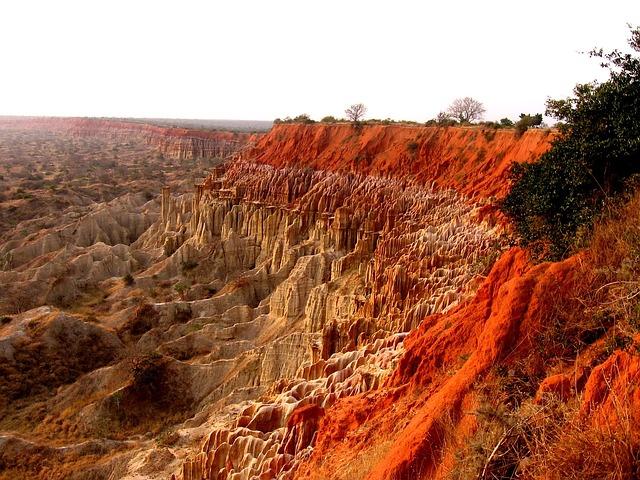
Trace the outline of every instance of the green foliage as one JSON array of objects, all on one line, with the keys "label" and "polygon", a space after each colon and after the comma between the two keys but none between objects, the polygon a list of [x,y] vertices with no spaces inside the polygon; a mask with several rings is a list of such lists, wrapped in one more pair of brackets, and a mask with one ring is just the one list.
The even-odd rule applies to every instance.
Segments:
[{"label": "green foliage", "polygon": [[180,281],[178,281],[173,287],[176,292],[181,296],[185,294],[189,287],[184,283]]},{"label": "green foliage", "polygon": [[446,112],[439,112],[435,120],[436,125],[441,126],[453,126],[457,124],[458,122],[454,119]]},{"label": "green foliage", "polygon": [[317,123],[311,119],[309,115],[305,113],[302,114],[296,116],[296,117],[292,118],[288,116],[283,119],[277,118],[272,122],[275,124],[298,123],[309,124]]},{"label": "green foliage", "polygon": [[533,115],[521,113],[519,121],[515,123],[516,132],[521,136],[528,128],[541,125],[542,123],[543,117],[540,113]]},{"label": "green foliage", "polygon": [[[602,66],[610,71],[610,78],[602,83],[578,84],[574,90],[574,97],[562,100],[548,100],[547,114],[562,121],[561,134],[554,142],[550,150],[534,163],[514,165],[511,172],[513,187],[502,203],[502,209],[513,221],[524,243],[538,245],[547,256],[558,258],[568,253],[579,231],[589,228],[594,218],[611,198],[623,191],[628,178],[640,171],[640,59],[633,54],[616,51],[605,53],[601,50],[593,50],[590,56],[602,59]],[[635,51],[640,51],[640,28],[632,30],[630,44]]]},{"label": "green foliage", "polygon": [[507,117],[500,119],[500,122],[499,122],[501,126],[506,128],[515,126],[514,125],[514,122],[508,118]]},{"label": "green foliage", "polygon": [[330,115],[323,117],[321,120],[322,123],[336,123],[338,120],[333,116],[331,115]]},{"label": "green foliage", "polygon": [[293,123],[301,123],[308,124],[315,123],[315,121],[311,119],[309,115],[307,114],[301,114],[293,118]]}]

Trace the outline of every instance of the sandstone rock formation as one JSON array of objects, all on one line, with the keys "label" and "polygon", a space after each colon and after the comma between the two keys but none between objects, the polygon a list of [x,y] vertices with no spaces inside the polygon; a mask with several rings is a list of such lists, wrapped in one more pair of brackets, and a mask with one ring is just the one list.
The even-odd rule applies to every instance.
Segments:
[{"label": "sandstone rock formation", "polygon": [[[7,287],[0,293],[0,304],[14,304],[14,310],[23,310],[27,305],[68,303],[82,291],[97,285],[100,281],[113,277],[122,277],[147,264],[150,258],[149,254],[138,250],[132,251],[129,246],[149,227],[157,216],[157,203],[149,202],[141,195],[126,195],[106,204],[96,205],[78,219],[73,211],[58,219],[58,224],[52,228],[42,229],[21,239],[17,239],[4,243],[0,248],[0,282]],[[23,301],[24,305],[16,305]]]}]

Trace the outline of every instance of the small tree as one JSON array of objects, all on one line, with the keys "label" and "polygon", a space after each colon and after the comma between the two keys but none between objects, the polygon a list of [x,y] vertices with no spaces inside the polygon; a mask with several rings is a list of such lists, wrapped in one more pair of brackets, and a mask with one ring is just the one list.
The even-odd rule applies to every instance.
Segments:
[{"label": "small tree", "polygon": [[456,120],[452,119],[448,113],[446,112],[439,112],[436,118],[436,123],[440,126],[452,126],[456,124]]},{"label": "small tree", "polygon": [[560,136],[554,140],[551,148],[537,162],[516,164],[511,169],[512,188],[502,202],[502,208],[515,224],[517,232],[526,244],[536,243],[552,257],[561,257],[569,253],[576,237],[587,232],[594,218],[614,196],[621,194],[633,181],[633,177],[640,174],[640,81],[640,28],[634,28],[629,43],[635,53],[625,53],[615,50],[609,53],[597,48],[590,55],[600,60],[603,67],[609,70],[609,79],[600,83],[595,82],[575,85],[573,97],[547,101],[547,114],[561,121]]},{"label": "small tree", "polygon": [[364,116],[367,112],[367,107],[361,103],[351,105],[351,106],[345,110],[345,114],[349,120],[356,124],[360,122],[360,121]]},{"label": "small tree", "polygon": [[534,126],[538,126],[542,124],[543,117],[540,113],[533,115],[525,114],[520,114],[520,119],[515,125],[516,130],[519,135],[521,135],[529,128]]},{"label": "small tree", "polygon": [[293,120],[294,123],[302,123],[307,124],[314,123],[314,119],[313,121],[308,114],[304,113],[295,117]]},{"label": "small tree", "polygon": [[186,294],[189,289],[187,285],[180,281],[178,281],[173,287],[174,289],[178,294],[181,298],[185,298]]},{"label": "small tree", "polygon": [[454,100],[447,112],[449,116],[457,119],[461,123],[470,123],[482,119],[485,112],[484,107],[482,103],[470,97],[465,97]]}]

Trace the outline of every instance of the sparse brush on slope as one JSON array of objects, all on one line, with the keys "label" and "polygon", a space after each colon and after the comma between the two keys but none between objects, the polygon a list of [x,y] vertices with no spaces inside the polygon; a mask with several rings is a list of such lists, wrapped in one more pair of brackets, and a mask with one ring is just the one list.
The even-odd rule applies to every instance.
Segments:
[{"label": "sparse brush on slope", "polygon": [[[477,405],[472,411],[477,424],[473,434],[460,441],[452,430],[449,435],[455,457],[447,478],[508,479],[514,478],[577,479],[635,479],[640,475],[640,427],[633,382],[625,383],[622,391],[617,391],[614,385],[615,377],[634,373],[617,358],[637,358],[640,329],[640,219],[640,191],[612,208],[608,215],[595,223],[589,244],[582,253],[575,283],[545,292],[539,303],[546,312],[538,332],[534,332],[533,348],[527,355],[496,366],[486,378],[476,386]],[[610,406],[600,407],[599,422],[586,412],[597,411],[590,403],[587,385],[596,370],[612,364],[612,374],[602,374],[602,397],[612,398]],[[542,382],[559,373],[566,372],[567,385],[554,392],[541,389]]]}]

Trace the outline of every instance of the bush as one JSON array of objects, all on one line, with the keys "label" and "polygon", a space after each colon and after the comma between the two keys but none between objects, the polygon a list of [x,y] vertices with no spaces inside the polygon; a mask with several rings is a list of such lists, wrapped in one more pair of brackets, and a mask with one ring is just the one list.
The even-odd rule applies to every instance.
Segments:
[{"label": "bush", "polygon": [[338,120],[333,116],[329,115],[322,118],[321,121],[323,123],[336,123]]},{"label": "bush", "polygon": [[419,149],[419,145],[418,142],[414,141],[411,141],[407,143],[407,151],[411,153],[411,154],[415,154],[418,150]]},{"label": "bush", "polygon": [[292,118],[288,116],[283,119],[276,118],[273,123],[275,124],[300,123],[306,124],[310,124],[317,123],[311,119],[309,115],[304,113]]},{"label": "bush", "polygon": [[[501,204],[502,209],[512,220],[524,243],[538,245],[542,254],[552,258],[559,258],[569,253],[579,232],[590,229],[595,217],[612,198],[622,192],[631,176],[640,172],[640,90],[640,58],[615,51],[605,54],[600,50],[593,50],[590,56],[602,59],[604,67],[609,69],[610,77],[606,82],[577,85],[574,90],[574,97],[564,100],[548,100],[547,114],[562,121],[561,134],[553,143],[552,148],[535,163],[514,165],[511,172],[512,188]],[[634,29],[629,43],[635,51],[640,51],[640,29]]]},{"label": "bush", "polygon": [[118,330],[122,337],[128,334],[134,337],[139,337],[151,329],[157,326],[159,321],[159,314],[153,306],[147,303],[143,303],[136,308],[133,316],[124,323]]},{"label": "bush", "polygon": [[176,292],[182,297],[185,296],[189,288],[186,284],[180,281],[178,281],[173,287]]},{"label": "bush", "polygon": [[163,358],[160,354],[154,353],[149,354],[135,355],[129,359],[129,368],[132,379],[132,387],[134,391],[146,394],[154,394],[161,390],[165,382],[165,363]]},{"label": "bush", "polygon": [[444,112],[440,112],[437,116],[435,120],[435,123],[439,126],[443,126],[445,127],[457,125],[458,123],[455,119],[451,118],[448,113]]},{"label": "bush", "polygon": [[505,117],[500,120],[500,125],[505,128],[513,127],[514,126],[514,122],[508,118]]},{"label": "bush", "polygon": [[135,280],[133,276],[129,273],[127,273],[127,274],[123,276],[123,281],[126,286],[130,286],[134,284],[135,282]]},{"label": "bush", "polygon": [[540,113],[533,115],[525,114],[520,114],[520,119],[515,125],[516,131],[518,135],[522,135],[528,128],[541,125],[543,117]]},{"label": "bush", "polygon": [[181,267],[181,271],[184,273],[194,269],[199,265],[197,261],[193,260],[186,260],[182,262]]}]

